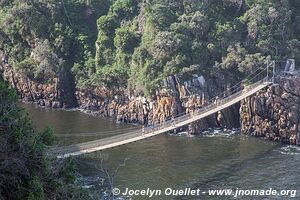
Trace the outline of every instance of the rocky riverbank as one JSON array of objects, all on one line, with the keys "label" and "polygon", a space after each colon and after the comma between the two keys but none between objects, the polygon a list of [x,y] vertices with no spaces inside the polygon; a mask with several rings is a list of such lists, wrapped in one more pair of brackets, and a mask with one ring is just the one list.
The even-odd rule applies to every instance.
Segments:
[{"label": "rocky riverbank", "polygon": [[[88,90],[75,92],[81,109],[95,111],[101,115],[109,117],[116,117],[117,121],[128,123],[153,124],[160,123],[186,113],[192,112],[200,108],[211,98],[214,88],[209,88],[205,78],[201,76],[194,75],[189,81],[182,81],[179,76],[170,76],[163,81],[161,85],[161,89],[151,96],[146,98],[141,96],[136,96],[127,92],[127,96],[124,90],[112,92],[103,87],[99,87]],[[184,130],[188,130],[191,134],[195,134],[207,129],[209,127],[221,126],[230,128],[239,127],[239,122],[235,116],[238,116],[238,106],[234,106],[224,111],[183,128]]]},{"label": "rocky riverbank", "polygon": [[[179,76],[171,76],[165,79],[161,84],[161,89],[157,91],[151,96],[146,98],[135,94],[125,89],[111,90],[105,87],[92,87],[74,92],[74,99],[67,100],[64,96],[65,92],[61,82],[61,77],[53,78],[49,83],[38,83],[15,72],[7,65],[2,66],[2,72],[3,79],[8,81],[15,87],[19,94],[21,99],[26,102],[33,102],[40,106],[55,108],[67,108],[74,107],[74,103],[71,105],[70,103],[75,101],[79,108],[102,116],[114,118],[120,122],[128,123],[151,124],[159,123],[176,117],[183,114],[192,112],[202,107],[215,94],[220,92],[226,84],[218,79],[216,80],[210,79],[207,82],[203,76],[194,75],[187,81],[183,81],[183,78]],[[239,127],[238,112],[239,104],[223,111],[181,129],[187,130],[192,134],[198,133],[210,127],[220,126],[230,128]]]},{"label": "rocky riverbank", "polygon": [[33,102],[40,106],[44,107],[55,108],[67,108],[68,106],[67,104],[63,103],[62,98],[62,92],[59,87],[59,78],[54,78],[48,83],[38,83],[33,81],[26,77],[22,76],[22,75],[11,70],[9,66],[5,65],[2,68],[2,75],[3,79],[11,83],[11,84],[17,91],[22,101],[27,102]]},{"label": "rocky riverbank", "polygon": [[72,108],[77,107],[77,103],[74,95],[72,90],[73,86],[72,87],[72,82],[69,81],[65,71],[62,70],[58,77],[54,77],[47,82],[42,83],[31,79],[21,74],[16,72],[9,65],[3,64],[0,67],[0,74],[2,79],[9,82],[16,90],[19,95],[21,100],[25,102],[32,102],[42,107],[46,107],[55,109],[62,108]]},{"label": "rocky riverbank", "polygon": [[278,85],[273,86],[261,91],[256,95],[245,99],[241,102],[240,112],[241,120],[241,129],[242,133],[259,137],[265,137],[274,141],[278,141],[289,144],[300,144],[300,76],[286,76],[280,78],[276,81]]},{"label": "rocky riverbank", "polygon": [[[190,80],[184,82],[182,77],[178,76],[171,76],[165,79],[161,84],[161,89],[147,98],[133,94],[127,90],[121,89],[112,91],[105,87],[93,87],[83,90],[77,90],[74,94],[75,100],[67,100],[63,97],[64,91],[61,85],[60,78],[54,78],[50,83],[37,83],[16,73],[7,66],[1,67],[2,79],[9,81],[17,90],[22,100],[28,102],[33,102],[40,106],[55,108],[66,108],[73,107],[68,103],[75,101],[79,108],[101,116],[114,118],[120,122],[128,123],[151,124],[160,123],[178,116],[179,115],[192,112],[204,106],[209,99],[222,91],[221,87],[227,84],[221,80],[214,80],[213,78],[206,80],[203,76],[193,75]],[[261,91],[256,95],[245,99],[239,104],[233,106],[211,116],[179,129],[187,131],[191,134],[198,134],[211,127],[237,128],[241,126],[242,133],[259,137],[266,137],[272,140],[290,144],[300,144],[299,138],[300,126],[300,76],[286,76],[277,80],[279,84]]]}]

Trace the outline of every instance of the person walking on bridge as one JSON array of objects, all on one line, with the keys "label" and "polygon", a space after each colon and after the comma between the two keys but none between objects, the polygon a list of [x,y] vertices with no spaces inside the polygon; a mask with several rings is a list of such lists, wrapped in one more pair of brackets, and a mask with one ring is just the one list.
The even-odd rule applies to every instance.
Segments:
[{"label": "person walking on bridge", "polygon": [[174,116],[172,116],[172,119],[173,127],[176,127],[176,125]]},{"label": "person walking on bridge", "polygon": [[151,127],[152,131],[152,134],[154,134],[154,130],[155,122],[154,120],[153,123]]},{"label": "person walking on bridge", "polygon": [[219,98],[220,97],[216,96],[214,104],[218,106],[219,102]]}]

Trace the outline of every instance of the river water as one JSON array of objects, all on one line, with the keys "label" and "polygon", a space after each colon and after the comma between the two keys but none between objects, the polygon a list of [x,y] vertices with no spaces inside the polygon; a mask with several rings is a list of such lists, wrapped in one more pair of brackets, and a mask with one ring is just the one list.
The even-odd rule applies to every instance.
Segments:
[{"label": "river water", "polygon": [[[170,135],[166,134],[123,146],[82,156],[76,159],[79,165],[80,176],[79,180],[84,187],[99,195],[103,192],[103,179],[100,172],[102,162],[102,168],[108,168],[110,173],[119,168],[114,178],[114,186],[125,192],[126,188],[133,190],[152,189],[162,190],[162,195],[158,195],[151,198],[147,196],[133,196],[132,199],[214,199],[300,199],[300,147],[285,146],[262,139],[254,138],[241,135],[233,131],[215,130],[196,137],[189,137],[185,135]],[[26,104],[21,104],[31,116],[38,130],[50,124],[59,137],[59,145],[64,145],[93,140],[119,134],[138,128],[139,126],[119,124],[109,120],[91,116],[78,111],[51,110],[39,108]],[[167,187],[176,190],[190,188],[208,192],[211,189],[225,189],[264,190],[272,189],[281,190],[298,190],[296,194],[284,196],[279,195],[262,197],[254,196],[239,196],[235,198],[231,196],[210,196],[206,193],[199,196],[164,196],[164,191]]]}]

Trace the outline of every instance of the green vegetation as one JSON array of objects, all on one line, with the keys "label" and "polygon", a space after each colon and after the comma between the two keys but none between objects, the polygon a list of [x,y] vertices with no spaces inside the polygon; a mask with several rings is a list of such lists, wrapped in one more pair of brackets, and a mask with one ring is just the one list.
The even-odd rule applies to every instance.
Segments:
[{"label": "green vegetation", "polygon": [[288,58],[300,59],[300,34],[299,36],[300,2],[296,0],[220,0],[200,1],[180,0],[176,1],[160,0],[76,0],[44,1],[38,0],[22,1],[18,0],[8,1],[0,1],[0,48],[9,58],[9,62],[14,68],[30,78],[42,81],[48,81],[65,69],[72,71],[78,88],[103,85],[116,88],[128,86],[132,89],[148,94],[159,85],[160,81],[165,77],[172,74],[184,74],[199,73],[209,77],[221,72],[227,74],[228,81],[236,81],[271,58],[281,60]]},{"label": "green vegetation", "polygon": [[51,128],[47,128],[42,133],[38,133],[33,127],[30,120],[25,112],[16,105],[17,96],[14,90],[10,89],[8,85],[0,80],[0,168],[0,199],[25,199],[32,200],[59,199],[63,200],[68,199],[88,199],[88,194],[75,184],[75,178],[74,174],[75,170],[74,166],[71,161],[52,160],[46,153],[46,145],[50,145],[53,141],[53,136]]},{"label": "green vegetation", "polygon": [[97,32],[96,21],[99,16],[105,14],[108,7],[108,1],[104,0],[91,1],[79,0],[62,0],[58,1],[54,0],[45,1],[35,0],[24,1],[18,0],[7,1],[0,1],[0,50],[4,52],[8,57],[9,62],[14,68],[30,78],[40,81],[50,81],[54,76],[58,76],[63,69],[69,70],[79,64],[86,67],[90,66],[91,59],[95,51],[94,42],[97,36]]},{"label": "green vegetation", "polygon": [[[173,74],[189,75],[196,73],[209,77],[218,77],[221,72],[229,83],[240,80],[271,59],[282,60],[290,57],[300,61],[300,0],[173,0],[43,0],[0,0],[0,55],[4,54],[10,66],[25,77],[38,82],[52,82],[55,77],[74,81],[66,75],[72,71],[77,89],[83,89],[102,85],[112,88],[129,88],[139,93],[149,94],[158,87],[162,79]],[[52,130],[48,128],[42,133],[37,133],[27,116],[16,104],[17,95],[4,83],[0,81],[0,199],[83,199],[86,195],[74,185],[73,166],[68,164],[50,160],[45,153],[45,147],[53,142]],[[245,86],[250,81],[245,80]]]}]

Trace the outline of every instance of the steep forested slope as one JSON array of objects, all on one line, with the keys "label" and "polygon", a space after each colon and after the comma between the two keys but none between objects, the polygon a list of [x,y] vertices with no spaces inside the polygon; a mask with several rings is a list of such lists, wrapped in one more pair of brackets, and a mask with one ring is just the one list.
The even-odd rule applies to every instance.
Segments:
[{"label": "steep forested slope", "polygon": [[[0,50],[6,55],[8,63],[17,71],[30,78],[42,82],[50,82],[55,76],[67,81],[62,85],[69,85],[64,91],[74,90],[73,81],[79,89],[102,85],[116,88],[128,86],[137,92],[142,91],[147,95],[157,86],[162,79],[172,74],[202,74],[208,77],[213,74],[220,71],[225,74],[228,80],[242,78],[244,74],[256,68],[270,58],[282,60],[288,57],[298,59],[300,55],[299,48],[299,17],[300,3],[296,0],[221,0],[199,1],[182,0],[174,1],[163,0],[159,1],[153,0],[66,0],[52,1],[30,0],[23,1],[19,0],[8,1],[2,0],[0,4]],[[75,79],[69,77],[71,71]]]}]

